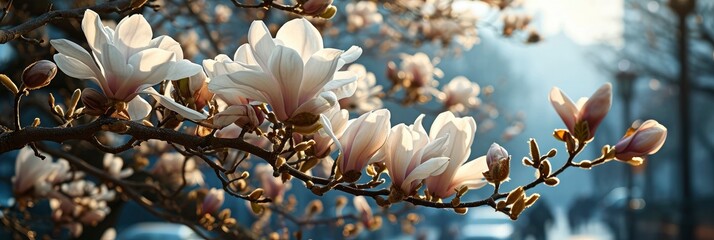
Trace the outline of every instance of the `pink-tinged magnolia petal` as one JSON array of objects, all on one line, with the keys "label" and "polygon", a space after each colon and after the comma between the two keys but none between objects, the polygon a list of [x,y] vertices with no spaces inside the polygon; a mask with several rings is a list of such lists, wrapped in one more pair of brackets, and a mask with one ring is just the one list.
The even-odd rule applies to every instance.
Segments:
[{"label": "pink-tinged magnolia petal", "polygon": [[150,87],[145,89],[140,93],[150,94],[158,103],[167,108],[177,113],[183,117],[195,121],[200,121],[204,120],[208,117],[201,113],[189,108],[179,104],[172,99],[168,96],[160,94],[155,90]]},{"label": "pink-tinged magnolia petal", "polygon": [[471,189],[475,189],[480,188],[487,184],[487,181],[484,179],[483,172],[488,171],[488,167],[486,163],[486,156],[482,156],[477,158],[466,163],[459,167],[455,173],[449,188],[444,189],[447,195],[441,195],[442,198],[450,195],[454,193],[453,189],[464,185]]},{"label": "pink-tinged magnolia petal", "polygon": [[306,62],[315,53],[323,49],[323,41],[319,32],[310,22],[303,18],[299,18],[288,21],[277,31],[276,39],[282,41],[284,45],[297,51],[301,57],[303,62]]},{"label": "pink-tinged magnolia petal", "polygon": [[217,126],[221,128],[225,127],[234,123],[239,118],[243,116],[247,116],[245,105],[233,105],[235,106],[230,106],[224,110],[216,114],[213,119],[213,125]]},{"label": "pink-tinged magnolia petal", "polygon": [[552,105],[563,121],[568,129],[572,132],[576,123],[577,118],[578,110],[570,98],[558,88],[554,87],[551,91],[549,97]]},{"label": "pink-tinged magnolia petal", "polygon": [[443,156],[446,149],[451,141],[452,137],[447,134],[436,139],[423,146],[419,151],[420,152],[413,157],[421,159],[414,159],[413,162],[419,164],[424,162],[431,158]]},{"label": "pink-tinged magnolia petal", "polygon": [[82,22],[82,29],[84,33],[90,47],[96,53],[101,53],[102,45],[109,43],[109,37],[106,33],[103,25],[97,13],[89,9],[84,12],[84,16]]},{"label": "pink-tinged magnolia petal", "polygon": [[131,121],[141,121],[149,115],[151,111],[151,106],[149,103],[139,96],[134,97],[130,102],[129,100],[127,110]]},{"label": "pink-tinged magnolia petal", "polygon": [[37,183],[44,181],[47,177],[54,169],[52,163],[52,159],[50,158],[43,160],[35,156],[33,151],[28,147],[24,147],[19,152],[16,159],[15,168],[15,175],[12,179],[13,185],[13,191],[20,194],[25,193]]},{"label": "pink-tinged magnolia petal", "polygon": [[[250,70],[245,71],[241,71],[226,75],[217,76],[210,81],[208,85],[209,90],[217,94],[236,95],[252,99],[263,102],[268,103],[274,100],[280,100],[276,102],[282,102],[282,96],[280,93],[280,89],[276,87],[277,83],[264,73]],[[280,114],[277,111],[276,114]]]},{"label": "pink-tinged magnolia petal", "polygon": [[612,96],[612,86],[610,83],[606,83],[595,92],[580,109],[579,118],[580,121],[586,121],[588,124],[590,132],[590,138],[592,138],[597,128],[609,111],[611,106]]},{"label": "pink-tinged magnolia petal", "polygon": [[110,90],[118,100],[126,101],[131,100],[130,96],[142,82],[136,81],[131,81],[135,79],[129,79],[134,71],[134,67],[128,64],[124,56],[115,46],[109,44],[105,44],[102,49],[103,53],[101,57],[100,62],[104,70],[105,70],[107,82]]},{"label": "pink-tinged magnolia petal", "polygon": [[252,51],[255,55],[255,59],[258,64],[264,69],[268,69],[267,66],[273,50],[275,48],[275,44],[269,30],[265,24],[261,21],[254,21],[249,28],[248,39]]},{"label": "pink-tinged magnolia petal", "polygon": [[337,100],[335,95],[331,92],[323,92],[317,97],[313,99],[309,100],[298,107],[292,114],[295,115],[305,112],[309,113],[316,114],[322,113],[328,110],[333,106],[337,104]]},{"label": "pink-tinged magnolia petal", "polygon": [[200,69],[199,72],[189,77],[189,89],[191,93],[195,93],[203,88],[204,84],[208,81],[206,74],[201,70]]},{"label": "pink-tinged magnolia petal", "polygon": [[121,47],[119,48],[125,56],[129,56],[136,53],[134,52],[149,46],[152,39],[153,33],[150,25],[142,15],[138,14],[133,15],[122,19],[117,25],[115,29],[115,33],[113,42]]},{"label": "pink-tinged magnolia petal", "polygon": [[165,78],[167,80],[177,80],[193,76],[197,74],[203,70],[201,66],[190,61],[185,59],[180,60],[175,62],[171,64],[171,68],[168,72]]},{"label": "pink-tinged magnolia petal", "polygon": [[616,158],[622,160],[628,160],[637,157],[644,157],[644,156],[656,153],[663,145],[666,139],[667,133],[667,129],[656,121],[654,120],[647,120],[631,135],[623,138],[622,140],[615,145],[616,153]]},{"label": "pink-tinged magnolia petal", "polygon": [[438,115],[431,127],[430,132],[431,139],[441,136],[449,136],[450,139],[445,148],[443,154],[451,159],[448,167],[444,174],[439,176],[427,179],[427,186],[431,188],[441,185],[447,185],[451,182],[455,172],[466,161],[470,154],[475,132],[477,128],[474,119],[470,117],[456,118],[452,112],[447,111]]},{"label": "pink-tinged magnolia petal", "polygon": [[321,92],[324,86],[333,79],[336,69],[337,62],[342,51],[338,50],[333,50],[323,49],[320,50],[310,57],[304,67],[301,86],[299,93],[300,101],[304,101],[315,96],[319,92]]},{"label": "pink-tinged magnolia petal", "polygon": [[86,65],[81,61],[75,58],[59,53],[52,56],[59,69],[67,75],[74,78],[81,79],[88,79],[93,81],[102,87],[102,89],[108,89],[103,82],[98,80],[91,68]]},{"label": "pink-tinged magnolia petal", "polygon": [[[282,106],[288,115],[292,115],[294,111],[302,101],[300,101],[300,90],[303,79],[303,64],[297,52],[293,49],[278,45],[273,52],[270,58],[267,69],[269,69],[273,78],[280,84],[277,86],[270,86],[273,88],[281,88],[284,100]],[[278,107],[276,102],[271,102],[271,106]]]},{"label": "pink-tinged magnolia petal", "polygon": [[233,61],[238,62],[244,63],[250,65],[258,65],[258,63],[254,56],[254,54],[249,44],[243,44],[235,51]]},{"label": "pink-tinged magnolia petal", "polygon": [[380,159],[375,159],[374,156],[377,152],[383,146],[387,139],[390,127],[391,113],[386,109],[381,109],[375,111],[366,113],[362,115],[353,122],[349,124],[341,141],[346,146],[343,158],[344,163],[342,169],[360,171],[369,164]]},{"label": "pink-tinged magnolia petal", "polygon": [[448,167],[449,157],[437,157],[428,160],[414,168],[414,170],[409,173],[404,180],[401,185],[401,189],[406,193],[410,193],[416,189],[411,189],[415,184],[412,183],[415,181],[420,181],[430,176],[434,176],[442,173]]},{"label": "pink-tinged magnolia petal", "polygon": [[400,184],[404,180],[409,162],[410,156],[413,156],[414,149],[412,133],[406,125],[402,124],[399,124],[391,129],[388,139],[387,164],[390,176],[395,183]]},{"label": "pink-tinged magnolia petal", "polygon": [[176,59],[184,59],[183,52],[183,51],[180,44],[171,37],[169,36],[163,35],[158,37],[151,40],[149,44],[149,47],[153,48],[157,48],[161,49],[175,53]]}]

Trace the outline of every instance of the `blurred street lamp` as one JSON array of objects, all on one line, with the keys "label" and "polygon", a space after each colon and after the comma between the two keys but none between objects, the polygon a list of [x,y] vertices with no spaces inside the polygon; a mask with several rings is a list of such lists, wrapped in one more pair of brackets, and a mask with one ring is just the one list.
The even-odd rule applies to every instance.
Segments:
[{"label": "blurred street lamp", "polygon": [[682,182],[682,198],[680,214],[681,214],[681,221],[679,231],[679,239],[693,239],[694,228],[691,201],[693,196],[691,186],[691,173],[690,168],[691,164],[690,145],[690,106],[690,87],[688,57],[688,36],[689,32],[687,22],[687,17],[694,11],[696,4],[696,0],[670,0],[669,5],[678,18],[679,29],[678,33],[678,58],[680,66],[679,106],[680,127],[680,151],[682,159],[680,159],[680,166]]}]

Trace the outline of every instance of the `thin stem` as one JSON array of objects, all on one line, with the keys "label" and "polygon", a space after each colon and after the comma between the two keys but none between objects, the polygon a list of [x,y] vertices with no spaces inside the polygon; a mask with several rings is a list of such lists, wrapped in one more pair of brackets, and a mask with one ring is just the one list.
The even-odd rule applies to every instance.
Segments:
[{"label": "thin stem", "polygon": [[15,131],[17,131],[21,130],[20,115],[20,111],[19,106],[23,92],[17,92],[19,93],[15,94],[14,101],[14,109],[15,127]]}]

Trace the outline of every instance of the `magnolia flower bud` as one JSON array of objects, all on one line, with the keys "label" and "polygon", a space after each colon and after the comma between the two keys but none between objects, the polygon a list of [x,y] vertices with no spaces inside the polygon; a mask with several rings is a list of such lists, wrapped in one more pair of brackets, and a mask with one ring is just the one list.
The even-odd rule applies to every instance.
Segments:
[{"label": "magnolia flower bud", "polygon": [[572,102],[570,98],[558,88],[553,88],[550,93],[550,101],[570,132],[574,136],[579,140],[584,140],[588,141],[592,139],[598,126],[610,110],[612,95],[612,88],[611,84],[607,83],[601,87],[589,98],[584,98],[577,102],[577,104]]},{"label": "magnolia flower bud", "polygon": [[635,160],[635,158],[639,158],[656,153],[661,148],[665,141],[667,134],[667,129],[656,121],[654,120],[647,120],[638,128],[634,131],[628,132],[615,146],[615,156],[617,160],[628,161]]},{"label": "magnolia flower bud", "polygon": [[98,116],[105,113],[109,106],[109,100],[103,94],[96,90],[89,88],[87,88],[82,91],[81,100],[85,107],[83,111],[84,113],[95,116]]},{"label": "magnolia flower bud", "polygon": [[208,192],[203,201],[201,205],[202,206],[201,211],[202,214],[211,213],[218,211],[223,204],[224,200],[225,194],[223,189],[219,189],[213,188],[208,191]]},{"label": "magnolia flower bud", "polygon": [[303,10],[305,14],[310,15],[316,15],[324,13],[327,9],[333,2],[333,0],[307,0],[303,5]]},{"label": "magnolia flower bud", "polygon": [[486,180],[490,182],[495,184],[499,184],[509,179],[510,157],[505,149],[496,143],[493,143],[489,149],[486,156],[486,160],[488,168],[488,171],[483,173]]},{"label": "magnolia flower bud", "polygon": [[53,62],[46,60],[41,60],[33,63],[26,68],[23,72],[22,78],[24,86],[28,88],[26,89],[33,90],[38,89],[48,85],[55,76],[57,72],[57,66]]}]

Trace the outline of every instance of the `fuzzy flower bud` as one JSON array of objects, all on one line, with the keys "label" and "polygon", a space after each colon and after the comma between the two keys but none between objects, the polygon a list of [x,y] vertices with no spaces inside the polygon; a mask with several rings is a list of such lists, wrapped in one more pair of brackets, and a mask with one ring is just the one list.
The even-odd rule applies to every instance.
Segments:
[{"label": "fuzzy flower bud", "polygon": [[57,66],[53,62],[46,60],[41,60],[33,63],[26,68],[23,72],[22,78],[24,86],[29,90],[33,90],[41,88],[47,86],[55,76],[57,72]]},{"label": "fuzzy flower bud", "polygon": [[633,131],[629,131],[615,146],[615,158],[622,161],[630,161],[634,160],[638,162],[642,157],[656,153],[661,148],[665,141],[667,134],[667,129],[655,120],[646,120],[640,127]]},{"label": "fuzzy flower bud", "polygon": [[509,179],[510,157],[507,151],[497,143],[493,143],[489,149],[486,156],[486,160],[488,168],[488,172],[484,172],[484,176],[486,179],[488,181],[495,184],[510,180]]},{"label": "fuzzy flower bud", "polygon": [[303,10],[305,14],[312,15],[317,15],[321,14],[327,10],[329,6],[333,3],[333,0],[307,0],[303,5]]},{"label": "fuzzy flower bud", "polygon": [[96,90],[89,88],[87,88],[82,91],[81,100],[84,106],[84,113],[95,116],[98,116],[105,113],[110,105],[109,101],[105,95]]}]

